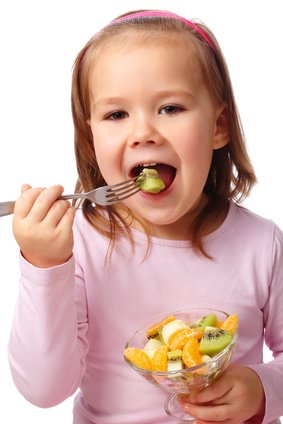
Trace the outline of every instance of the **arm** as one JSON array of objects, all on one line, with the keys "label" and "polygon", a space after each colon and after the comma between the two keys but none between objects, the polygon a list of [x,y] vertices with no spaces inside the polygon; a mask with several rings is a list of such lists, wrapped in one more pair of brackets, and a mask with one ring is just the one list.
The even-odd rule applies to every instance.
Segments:
[{"label": "arm", "polygon": [[66,264],[48,269],[36,268],[21,258],[21,269],[20,290],[9,342],[9,359],[13,377],[15,384],[24,397],[34,404],[40,407],[49,407],[58,404],[74,393],[79,386],[85,367],[85,358],[88,346],[86,341],[87,319],[83,282],[79,276],[75,276],[75,266],[73,256]]},{"label": "arm", "polygon": [[59,186],[55,186],[48,189],[32,189],[28,186],[23,186],[21,196],[15,206],[13,224],[14,234],[25,259],[21,259],[21,275],[19,299],[16,309],[9,346],[9,356],[13,377],[18,388],[27,399],[38,406],[47,407],[57,404],[73,393],[77,388],[84,370],[84,360],[87,348],[85,335],[87,326],[86,308],[83,281],[78,269],[76,277],[74,260],[72,256],[73,242],[73,235],[72,228],[74,216],[74,211],[66,201],[58,200],[63,189]]},{"label": "arm", "polygon": [[263,385],[266,401],[265,414],[263,424],[265,424],[280,416],[283,416],[283,307],[282,309],[283,301],[283,235],[281,229],[275,228],[274,242],[274,246],[272,258],[273,264],[273,274],[270,282],[269,297],[264,308],[265,334],[265,340],[267,345],[273,353],[274,360],[266,364],[259,364],[250,366],[259,376]]},{"label": "arm", "polygon": [[273,352],[274,360],[266,364],[258,364],[246,366],[233,365],[228,368],[223,375],[213,384],[202,391],[194,397],[183,396],[180,400],[183,409],[198,418],[200,423],[204,422],[211,422],[224,421],[228,423],[250,422],[267,424],[283,415],[283,311],[282,307],[283,301],[283,235],[279,229],[275,228],[273,247],[271,256],[273,272],[269,283],[269,295],[263,310],[266,343]]}]

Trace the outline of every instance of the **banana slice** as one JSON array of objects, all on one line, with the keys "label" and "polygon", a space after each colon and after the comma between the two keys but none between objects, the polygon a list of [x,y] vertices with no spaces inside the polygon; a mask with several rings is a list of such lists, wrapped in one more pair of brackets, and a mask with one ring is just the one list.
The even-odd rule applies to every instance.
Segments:
[{"label": "banana slice", "polygon": [[173,336],[174,335],[179,331],[187,327],[186,323],[184,321],[177,319],[169,323],[164,326],[162,332],[162,336],[164,343],[170,346],[170,341]]},{"label": "banana slice", "polygon": [[152,359],[157,349],[163,345],[163,344],[160,340],[156,339],[151,339],[145,344],[144,349],[144,350],[148,356]]}]

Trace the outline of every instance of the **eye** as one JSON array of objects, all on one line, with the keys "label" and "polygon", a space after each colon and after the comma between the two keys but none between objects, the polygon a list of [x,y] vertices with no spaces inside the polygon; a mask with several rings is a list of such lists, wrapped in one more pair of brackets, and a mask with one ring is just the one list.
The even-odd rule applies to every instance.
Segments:
[{"label": "eye", "polygon": [[108,120],[114,120],[112,121],[120,120],[124,119],[127,115],[128,114],[124,111],[120,110],[109,113],[109,114],[106,115],[105,119]]},{"label": "eye", "polygon": [[182,106],[173,104],[169,104],[164,106],[160,109],[160,114],[167,114],[169,115],[176,114],[184,110],[184,108]]}]

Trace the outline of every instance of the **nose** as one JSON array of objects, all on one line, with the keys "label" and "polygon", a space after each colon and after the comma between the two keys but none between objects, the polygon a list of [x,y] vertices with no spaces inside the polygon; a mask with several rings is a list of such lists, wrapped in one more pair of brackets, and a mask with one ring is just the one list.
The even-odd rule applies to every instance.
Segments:
[{"label": "nose", "polygon": [[145,146],[149,145],[160,144],[162,143],[162,138],[160,134],[155,126],[150,120],[144,117],[135,120],[132,125],[130,133],[128,140],[128,145],[133,148],[141,146]]}]

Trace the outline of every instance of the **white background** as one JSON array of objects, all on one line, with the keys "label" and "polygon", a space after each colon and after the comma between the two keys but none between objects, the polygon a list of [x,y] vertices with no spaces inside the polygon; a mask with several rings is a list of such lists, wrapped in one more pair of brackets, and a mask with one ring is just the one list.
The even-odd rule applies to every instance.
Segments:
[{"label": "white background", "polygon": [[[16,199],[22,183],[27,182],[34,186],[44,186],[56,183],[62,183],[68,192],[73,190],[76,177],[72,139],[73,133],[70,108],[70,85],[72,64],[78,52],[93,34],[117,15],[133,9],[154,8],[171,10],[189,18],[199,18],[211,28],[220,42],[229,66],[236,97],[247,139],[248,147],[259,181],[246,205],[255,212],[272,219],[283,228],[282,185],[282,111],[283,85],[281,0],[239,0],[235,1],[219,0],[145,0],[141,1],[133,0],[114,2],[107,0],[100,2],[85,0],[70,1],[50,0],[0,0],[0,201]],[[0,397],[1,401],[0,422],[10,423],[23,422],[42,424],[53,422],[63,424],[72,422],[72,398],[54,408],[43,410],[33,406],[23,399],[14,386],[10,375],[6,351],[12,317],[18,289],[18,250],[12,235],[10,216],[0,218],[0,252],[1,274],[0,321]],[[270,353],[265,350],[266,361],[270,359]]]}]

